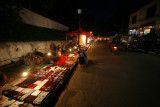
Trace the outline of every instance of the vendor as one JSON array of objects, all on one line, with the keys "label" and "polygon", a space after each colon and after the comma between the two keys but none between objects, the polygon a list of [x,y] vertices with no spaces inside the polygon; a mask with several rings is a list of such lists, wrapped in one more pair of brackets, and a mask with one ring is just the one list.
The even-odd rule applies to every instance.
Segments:
[{"label": "vendor", "polygon": [[60,47],[56,54],[56,57],[61,57],[62,56],[61,49]]},{"label": "vendor", "polygon": [[86,67],[87,57],[87,53],[86,55],[85,51],[83,51],[80,47],[78,52],[79,54],[79,61],[80,65],[85,65]]},{"label": "vendor", "polygon": [[61,52],[61,48],[59,48],[58,53],[57,51],[56,58],[55,59],[50,61],[50,63],[57,65],[65,65],[70,63],[66,62],[66,56],[65,55],[67,54],[62,54]]},{"label": "vendor", "polygon": [[[0,70],[0,96],[2,93],[2,89],[5,84],[7,80],[7,76],[2,72]],[[1,99],[1,98],[0,97],[0,99]]]},{"label": "vendor", "polygon": [[62,53],[65,54],[66,50],[65,45],[64,43],[62,46]]},{"label": "vendor", "polygon": [[56,55],[56,57],[51,60],[50,61],[51,64],[53,64],[57,62],[62,55],[61,50],[61,48],[58,48]]}]

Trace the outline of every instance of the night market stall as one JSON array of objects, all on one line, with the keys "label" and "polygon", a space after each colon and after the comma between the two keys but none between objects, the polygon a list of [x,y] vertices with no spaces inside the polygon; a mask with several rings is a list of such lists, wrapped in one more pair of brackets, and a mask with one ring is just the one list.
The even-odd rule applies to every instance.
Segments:
[{"label": "night market stall", "polygon": [[6,106],[11,107],[15,106],[20,107],[24,107],[29,106],[27,107],[39,106],[43,106],[47,104],[50,98],[54,96],[61,86],[70,76],[73,71],[78,63],[78,59],[79,55],[77,54],[69,54],[66,58],[66,63],[61,63],[49,64],[46,66],[42,68],[36,73],[31,76],[26,76],[27,74],[23,75],[25,76],[21,78],[19,78],[10,83],[10,88],[3,91],[2,100],[0,100],[0,106]]},{"label": "night market stall", "polygon": [[[74,41],[76,42],[76,45],[78,45],[82,47],[88,47],[90,42],[93,38],[92,39],[93,35],[92,32],[85,32],[81,27],[79,31],[78,30],[76,31],[66,33],[66,35],[74,37]],[[78,42],[78,38],[79,40],[79,45]],[[78,34],[79,34],[79,35],[78,36]]]}]

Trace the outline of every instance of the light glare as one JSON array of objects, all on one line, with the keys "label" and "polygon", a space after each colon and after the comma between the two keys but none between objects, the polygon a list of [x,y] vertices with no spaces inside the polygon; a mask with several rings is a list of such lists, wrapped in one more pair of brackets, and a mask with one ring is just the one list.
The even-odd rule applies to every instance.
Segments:
[{"label": "light glare", "polygon": [[52,53],[48,52],[48,56],[51,56],[51,54]]},{"label": "light glare", "polygon": [[26,76],[29,74],[27,72],[22,72],[24,73],[21,75]]},{"label": "light glare", "polygon": [[71,52],[72,50],[70,47],[69,51]]}]

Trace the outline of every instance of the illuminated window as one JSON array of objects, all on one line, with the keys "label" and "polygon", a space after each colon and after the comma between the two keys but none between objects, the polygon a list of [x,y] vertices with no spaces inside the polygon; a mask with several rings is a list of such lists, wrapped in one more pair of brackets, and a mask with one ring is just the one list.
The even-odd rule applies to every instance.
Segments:
[{"label": "illuminated window", "polygon": [[150,33],[150,29],[145,29],[144,31],[144,35],[149,34]]}]

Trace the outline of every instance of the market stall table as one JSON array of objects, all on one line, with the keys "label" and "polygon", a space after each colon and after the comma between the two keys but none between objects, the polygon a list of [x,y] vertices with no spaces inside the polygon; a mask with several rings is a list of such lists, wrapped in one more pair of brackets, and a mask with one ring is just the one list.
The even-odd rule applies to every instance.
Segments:
[{"label": "market stall table", "polygon": [[23,77],[16,80],[10,83],[10,84],[12,87],[10,89],[6,90],[3,91],[3,94],[2,99],[4,99],[0,101],[0,106],[10,106],[8,107],[17,106],[22,106],[22,107],[27,105],[28,106],[40,106],[45,104],[51,95],[54,95],[55,93],[67,78],[69,78],[69,76],[73,71],[73,70],[78,62],[78,54],[69,54],[71,55],[67,56],[66,61],[67,63],[64,65],[50,65],[46,66],[38,72],[32,76],[28,77]]}]

